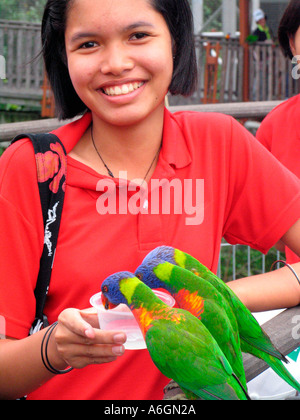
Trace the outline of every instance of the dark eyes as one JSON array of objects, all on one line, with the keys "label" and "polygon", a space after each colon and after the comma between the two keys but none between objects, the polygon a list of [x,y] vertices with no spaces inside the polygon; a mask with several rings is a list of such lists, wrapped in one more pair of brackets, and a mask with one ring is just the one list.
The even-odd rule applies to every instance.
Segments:
[{"label": "dark eyes", "polygon": [[94,48],[96,46],[96,42],[91,41],[87,41],[89,42],[86,42],[79,47],[82,49],[87,49]]},{"label": "dark eyes", "polygon": [[[132,34],[129,38],[129,40],[133,40],[133,41],[137,40],[142,40],[147,37],[149,36],[149,34],[141,32],[139,32]],[[93,41],[88,41],[80,45],[80,49],[90,49],[95,47],[99,45],[97,42]]]},{"label": "dark eyes", "polygon": [[143,274],[141,273],[139,274],[137,274],[136,277],[140,280],[142,281],[143,277]]},{"label": "dark eyes", "polygon": [[140,33],[136,33],[131,36],[130,39],[133,39],[140,40],[149,36],[148,34],[141,32]]},{"label": "dark eyes", "polygon": [[109,289],[108,290],[108,286],[103,286],[102,290],[104,293],[108,293]]}]

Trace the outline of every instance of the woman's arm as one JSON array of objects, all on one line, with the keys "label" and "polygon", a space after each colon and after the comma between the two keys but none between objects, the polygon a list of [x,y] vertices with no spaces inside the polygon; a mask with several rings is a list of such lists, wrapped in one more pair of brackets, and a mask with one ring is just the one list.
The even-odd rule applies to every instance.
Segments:
[{"label": "woman's arm", "polygon": [[[287,266],[283,268],[267,273],[249,277],[234,281],[228,284],[250,310],[254,312],[265,311],[275,309],[293,307],[300,304],[300,286],[295,276]],[[300,256],[300,218],[286,233],[281,240],[287,246],[295,253]],[[291,265],[300,279],[300,263]]]},{"label": "woman's arm", "polygon": [[[57,370],[62,370],[69,366],[79,369],[91,364],[98,364],[112,362],[124,353],[124,344],[127,336],[123,333],[105,331],[92,327],[97,325],[96,316],[87,312],[74,309],[67,309],[59,315],[58,325],[51,336],[48,348],[48,356],[51,363]],[[0,340],[0,399],[15,399],[29,394],[54,376],[44,367],[41,357],[41,349],[42,341],[47,329],[21,340],[14,340],[10,339]]]},{"label": "woman's arm", "polygon": [[[266,311],[276,309],[293,307],[300,304],[300,286],[296,278],[288,267],[283,267],[283,268],[266,273],[241,279],[228,283],[229,287],[235,292],[246,306],[253,312]],[[291,265],[300,277],[300,263]]]}]

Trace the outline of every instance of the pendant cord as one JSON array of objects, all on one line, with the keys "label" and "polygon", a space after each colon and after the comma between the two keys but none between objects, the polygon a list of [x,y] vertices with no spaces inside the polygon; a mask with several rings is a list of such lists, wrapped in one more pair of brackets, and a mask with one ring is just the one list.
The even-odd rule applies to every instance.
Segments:
[{"label": "pendant cord", "polygon": [[115,178],[112,172],[106,164],[97,148],[95,142],[93,132],[93,123],[91,126],[91,136],[94,147],[97,153],[103,164],[107,170],[108,174],[111,178]]},{"label": "pendant cord", "polygon": [[[93,124],[91,124],[91,136],[92,142],[96,152],[101,160],[108,173],[108,174],[111,178],[115,178],[114,174],[112,172],[108,166],[105,162],[100,153],[97,147],[94,139],[93,128]],[[142,185],[146,180],[154,164],[154,163],[159,155],[160,151],[161,151],[162,143],[161,143],[159,148],[149,168],[146,173],[145,177],[144,177]]]}]

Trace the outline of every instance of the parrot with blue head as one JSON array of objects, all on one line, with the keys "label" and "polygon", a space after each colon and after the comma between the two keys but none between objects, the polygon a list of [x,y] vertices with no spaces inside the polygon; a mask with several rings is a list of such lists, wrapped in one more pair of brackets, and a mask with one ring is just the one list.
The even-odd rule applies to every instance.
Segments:
[{"label": "parrot with blue head", "polygon": [[243,365],[241,346],[236,317],[231,307],[221,293],[220,293],[211,285],[205,280],[195,275],[189,271],[165,261],[153,258],[144,263],[136,270],[135,275],[149,287],[152,289],[163,288],[167,290],[175,299],[180,308],[187,310],[195,316],[199,318],[215,339],[231,365],[235,373],[245,388],[247,387],[245,373]]},{"label": "parrot with blue head", "polygon": [[155,365],[164,375],[176,381],[189,399],[220,400],[245,400],[249,398],[217,343],[202,322],[187,311],[181,309],[169,307],[154,294],[152,290],[131,273],[127,272],[120,272],[109,276],[101,285],[103,306],[108,309],[121,303],[125,304],[130,308],[138,323],[144,336],[148,351]]},{"label": "parrot with blue head", "polygon": [[[282,362],[288,363],[288,361],[273,344],[271,340],[261,327],[255,318],[245,305],[240,300],[236,294],[218,277],[196,259],[190,255],[180,250],[167,246],[162,246],[155,249],[148,254],[139,268],[134,273],[150,286],[155,281],[155,277],[162,281],[161,275],[162,269],[158,270],[160,264],[168,263],[177,268],[174,272],[176,283],[173,276],[172,280],[166,277],[160,287],[167,288],[176,300],[176,295],[181,294],[180,277],[185,278],[187,272],[193,273],[195,279],[184,285],[185,294],[191,296],[196,294],[200,296],[204,293],[205,287],[204,281],[216,289],[225,299],[231,307],[236,319],[240,338],[241,350],[263,360],[284,380],[291,386],[300,392],[300,385],[285,367]],[[180,307],[193,312],[191,305],[187,300],[181,302]]]}]

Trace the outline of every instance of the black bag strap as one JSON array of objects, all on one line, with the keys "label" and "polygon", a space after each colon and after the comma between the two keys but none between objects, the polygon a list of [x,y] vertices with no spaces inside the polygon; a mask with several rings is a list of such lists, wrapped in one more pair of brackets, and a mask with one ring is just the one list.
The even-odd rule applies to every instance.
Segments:
[{"label": "black bag strap", "polygon": [[36,306],[36,316],[30,331],[30,335],[49,325],[46,315],[44,313],[44,308],[48,292],[57,243],[60,223],[63,207],[66,177],[66,151],[62,143],[56,135],[52,134],[21,134],[14,138],[13,143],[21,139],[28,138],[31,140],[34,148],[37,170],[38,184],[41,202],[45,232],[43,253],[40,262],[40,269],[35,290]]}]

